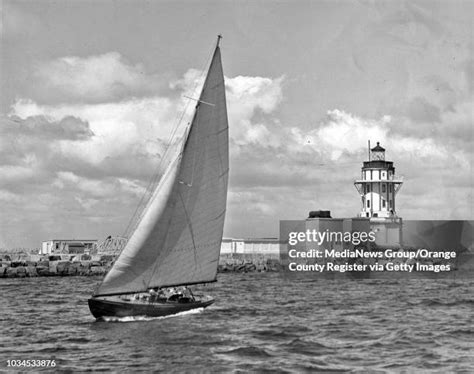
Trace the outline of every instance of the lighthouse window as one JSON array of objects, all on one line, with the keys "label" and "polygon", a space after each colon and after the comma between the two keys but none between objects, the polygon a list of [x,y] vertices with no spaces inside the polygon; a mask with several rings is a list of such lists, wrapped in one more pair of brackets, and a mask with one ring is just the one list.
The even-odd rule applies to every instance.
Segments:
[{"label": "lighthouse window", "polygon": [[370,208],[370,200],[367,200],[367,208]]},{"label": "lighthouse window", "polygon": [[382,200],[382,207],[385,208],[386,206],[386,201],[384,200]]},{"label": "lighthouse window", "polygon": [[386,191],[386,185],[384,184],[382,184],[382,193],[385,193]]}]

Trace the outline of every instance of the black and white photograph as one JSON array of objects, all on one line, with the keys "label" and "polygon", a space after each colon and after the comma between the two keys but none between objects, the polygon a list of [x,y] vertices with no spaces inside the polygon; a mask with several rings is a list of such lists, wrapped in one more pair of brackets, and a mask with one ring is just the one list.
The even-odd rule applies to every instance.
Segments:
[{"label": "black and white photograph", "polygon": [[0,0],[0,372],[347,373],[474,373],[474,170],[474,0],[61,0]]}]

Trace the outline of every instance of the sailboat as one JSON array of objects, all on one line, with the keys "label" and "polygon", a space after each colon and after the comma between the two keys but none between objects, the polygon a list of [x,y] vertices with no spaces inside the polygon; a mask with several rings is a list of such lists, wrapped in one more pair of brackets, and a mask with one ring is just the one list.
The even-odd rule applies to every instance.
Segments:
[{"label": "sailboat", "polygon": [[168,292],[190,285],[208,283],[216,281],[226,207],[228,176],[228,124],[224,80],[219,43],[221,35],[217,41],[200,96],[197,102],[193,117],[179,147],[162,176],[125,246],[98,288],[88,302],[92,315],[97,318],[135,316],[164,316],[211,305],[215,300],[210,297],[174,292],[168,297],[160,293],[164,289]]}]

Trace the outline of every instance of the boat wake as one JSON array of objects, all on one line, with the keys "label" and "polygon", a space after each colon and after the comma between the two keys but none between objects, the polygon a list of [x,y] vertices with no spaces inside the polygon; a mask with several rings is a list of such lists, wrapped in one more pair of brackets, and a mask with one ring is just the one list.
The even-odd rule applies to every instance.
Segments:
[{"label": "boat wake", "polygon": [[110,317],[104,316],[97,319],[97,321],[104,322],[132,322],[149,321],[166,319],[170,318],[183,316],[202,313],[204,310],[204,308],[198,308],[192,309],[187,311],[179,312],[175,314],[164,316],[155,317],[143,316],[137,316],[115,317]]}]

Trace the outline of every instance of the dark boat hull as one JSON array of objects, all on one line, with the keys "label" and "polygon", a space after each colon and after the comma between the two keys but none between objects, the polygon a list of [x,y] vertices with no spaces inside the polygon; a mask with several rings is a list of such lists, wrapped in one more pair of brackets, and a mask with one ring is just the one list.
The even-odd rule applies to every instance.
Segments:
[{"label": "dark boat hull", "polygon": [[141,316],[155,317],[166,316],[198,308],[204,308],[210,305],[214,302],[214,299],[210,298],[202,300],[184,303],[174,302],[151,303],[139,302],[136,303],[117,300],[108,300],[104,298],[96,298],[94,297],[88,300],[89,307],[92,314],[95,318],[110,317],[118,317]]}]

